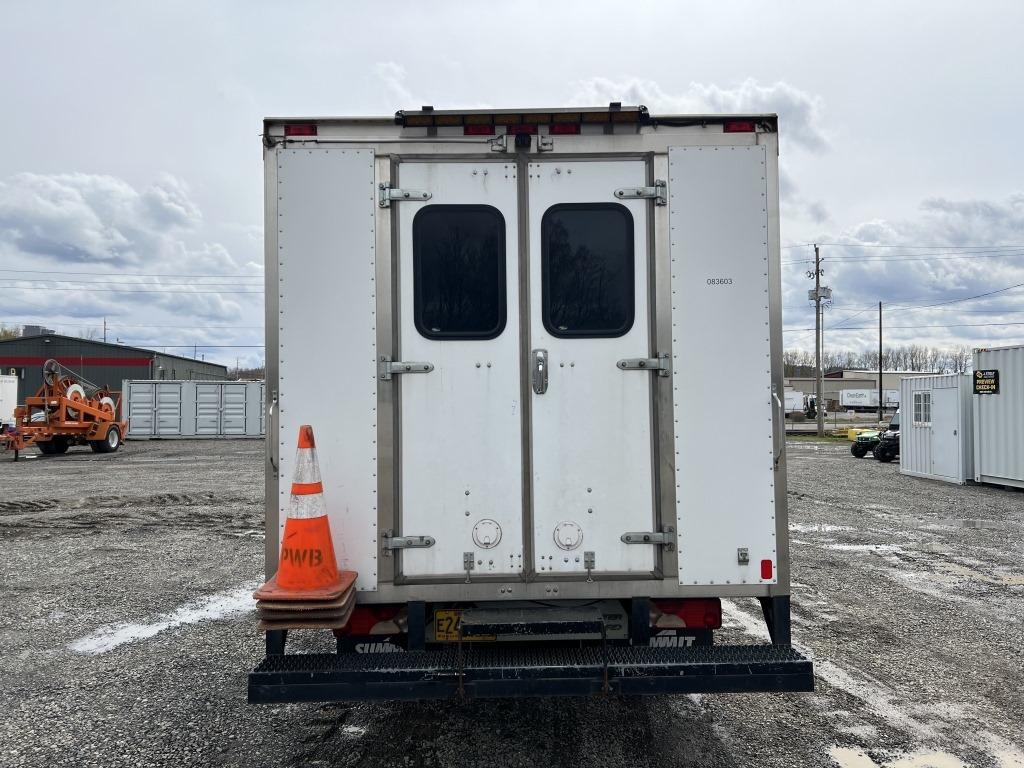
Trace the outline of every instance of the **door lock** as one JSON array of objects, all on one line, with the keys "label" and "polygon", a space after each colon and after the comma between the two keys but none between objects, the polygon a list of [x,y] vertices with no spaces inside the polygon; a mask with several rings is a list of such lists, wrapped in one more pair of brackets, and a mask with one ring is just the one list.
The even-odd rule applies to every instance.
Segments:
[{"label": "door lock", "polygon": [[533,350],[533,361],[532,384],[534,393],[540,395],[546,392],[548,385],[548,351],[540,348]]}]

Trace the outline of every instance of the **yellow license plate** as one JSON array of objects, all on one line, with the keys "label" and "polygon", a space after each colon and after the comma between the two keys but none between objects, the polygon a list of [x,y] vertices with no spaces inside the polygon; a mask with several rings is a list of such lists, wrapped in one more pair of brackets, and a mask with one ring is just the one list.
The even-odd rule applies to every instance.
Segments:
[{"label": "yellow license plate", "polygon": [[[434,611],[434,634],[436,642],[458,642],[459,637],[458,626],[461,611],[457,609],[439,609]],[[492,635],[464,637],[463,642],[496,641],[496,636]]]}]

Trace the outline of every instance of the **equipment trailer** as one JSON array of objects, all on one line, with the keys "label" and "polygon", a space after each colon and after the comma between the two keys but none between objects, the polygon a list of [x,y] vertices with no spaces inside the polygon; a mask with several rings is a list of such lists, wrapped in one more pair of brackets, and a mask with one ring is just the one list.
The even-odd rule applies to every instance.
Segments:
[{"label": "equipment trailer", "polygon": [[[323,491],[339,568],[356,572],[357,603],[332,655],[286,653],[287,631],[268,631],[266,657],[249,676],[250,702],[498,696],[812,690],[812,663],[792,647],[782,368],[777,119],[774,115],[651,116],[645,108],[612,104],[605,108],[399,112],[392,118],[274,118],[265,120],[267,340],[266,574],[276,573],[293,472],[292,448],[300,424],[316,428]],[[772,639],[767,645],[714,645],[724,599],[758,598]]]},{"label": "equipment trailer", "polygon": [[27,397],[24,405],[14,410],[14,424],[6,427],[0,426],[0,452],[12,450],[16,462],[20,452],[34,444],[45,455],[64,454],[71,445],[89,445],[95,453],[117,452],[126,430],[126,423],[118,418],[120,411],[120,395],[106,387],[98,387],[51,358],[43,364],[43,384],[34,397]]}]

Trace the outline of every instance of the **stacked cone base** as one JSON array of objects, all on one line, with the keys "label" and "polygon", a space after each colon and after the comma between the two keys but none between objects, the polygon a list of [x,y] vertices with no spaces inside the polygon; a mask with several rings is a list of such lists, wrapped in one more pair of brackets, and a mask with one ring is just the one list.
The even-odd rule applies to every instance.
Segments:
[{"label": "stacked cone base", "polygon": [[334,607],[324,607],[322,601],[297,602],[291,603],[289,609],[270,608],[258,603],[260,618],[259,629],[263,631],[312,628],[331,629],[341,629],[346,626],[355,606],[355,590],[351,589],[340,606]]},{"label": "stacked cone base", "polygon": [[288,590],[279,585],[275,577],[263,585],[254,593],[260,618],[259,629],[263,631],[310,628],[340,629],[346,626],[355,606],[355,581],[357,574],[352,571],[340,571],[338,583],[320,589]]}]

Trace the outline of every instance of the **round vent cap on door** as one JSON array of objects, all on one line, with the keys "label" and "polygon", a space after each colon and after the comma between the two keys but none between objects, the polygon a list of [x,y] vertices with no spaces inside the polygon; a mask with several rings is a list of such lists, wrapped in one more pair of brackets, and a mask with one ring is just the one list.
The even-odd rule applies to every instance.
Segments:
[{"label": "round vent cap on door", "polygon": [[494,519],[483,519],[476,523],[473,528],[472,535],[473,540],[477,546],[486,549],[494,548],[500,542],[502,535],[502,530],[500,525]]},{"label": "round vent cap on door", "polygon": [[554,541],[559,548],[567,551],[575,549],[581,545],[583,540],[583,532],[581,527],[577,523],[570,521],[564,521],[557,524],[554,530]]}]

